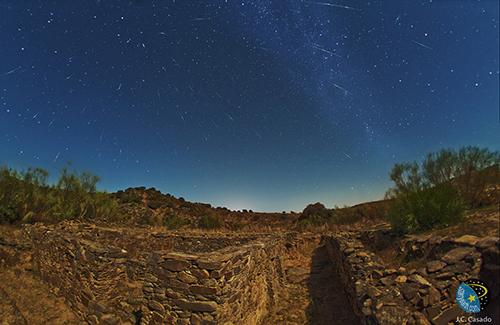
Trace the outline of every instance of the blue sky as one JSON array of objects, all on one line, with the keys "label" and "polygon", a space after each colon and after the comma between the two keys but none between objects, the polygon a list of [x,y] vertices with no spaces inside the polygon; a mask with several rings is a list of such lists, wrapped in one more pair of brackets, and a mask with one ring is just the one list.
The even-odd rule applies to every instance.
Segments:
[{"label": "blue sky", "polygon": [[317,2],[292,0],[278,3],[267,1],[176,1],[53,1],[0,2],[0,128],[0,162],[17,169],[39,166],[50,171],[54,181],[68,160],[76,170],[90,170],[102,177],[100,188],[111,192],[137,186],[152,187],[190,201],[253,211],[302,211],[307,204],[319,201],[328,207],[348,205],[380,199],[391,184],[387,175],[396,162],[419,160],[426,154],[443,148],[473,145],[499,150],[499,56],[498,1],[346,1]]}]

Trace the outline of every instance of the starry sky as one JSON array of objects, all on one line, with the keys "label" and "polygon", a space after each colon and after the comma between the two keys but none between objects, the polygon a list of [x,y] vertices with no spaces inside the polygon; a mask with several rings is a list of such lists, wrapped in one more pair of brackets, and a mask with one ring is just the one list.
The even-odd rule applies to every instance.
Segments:
[{"label": "starry sky", "polygon": [[499,1],[440,1],[278,0],[76,1],[14,1],[0,0],[0,163],[19,170],[38,166],[50,171],[53,182],[69,160],[77,171],[89,170],[103,178],[98,188],[110,192],[143,185],[194,202],[265,212],[302,211],[307,204],[319,202],[330,208],[381,199],[391,184],[388,174],[396,162],[419,160],[426,154],[445,148],[473,145],[499,150]]}]

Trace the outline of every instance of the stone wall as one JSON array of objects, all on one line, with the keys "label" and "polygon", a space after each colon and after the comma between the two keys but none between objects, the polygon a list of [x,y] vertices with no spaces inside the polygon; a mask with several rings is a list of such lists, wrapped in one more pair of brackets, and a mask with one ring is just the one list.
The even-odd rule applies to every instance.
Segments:
[{"label": "stone wall", "polygon": [[[278,301],[278,294],[285,279],[282,256],[288,242],[292,241],[294,234],[259,235],[188,234],[106,229],[84,224],[65,223],[54,228],[26,225],[23,231],[31,242],[35,264],[42,278],[52,286],[55,293],[66,298],[67,302],[92,324],[226,324],[259,324]],[[489,308],[477,317],[490,316],[493,325],[500,317],[498,310],[499,290],[499,237],[476,237],[444,238],[433,235],[397,238],[388,231],[379,231],[341,232],[323,237],[329,257],[336,268],[344,288],[344,294],[359,320],[359,324],[446,324],[460,316],[467,315],[457,304],[455,296],[459,283],[469,278],[479,278],[489,286],[491,293]],[[376,253],[390,246],[402,261],[414,261],[415,268],[388,268]]]},{"label": "stone wall", "polygon": [[[419,236],[408,236],[401,240],[397,240],[387,231],[369,231],[367,232],[345,232],[334,235],[338,242],[347,262],[351,265],[357,296],[368,324],[426,324],[445,325],[461,316],[471,316],[458,306],[455,295],[460,282],[470,278],[479,278],[489,285],[491,296],[491,300],[487,310],[480,314],[472,315],[476,317],[488,317],[492,319],[492,324],[498,324],[499,252],[499,237],[478,238],[473,236],[465,236],[458,238],[445,238],[433,235]],[[407,262],[421,260],[425,264],[416,269],[403,268],[387,268],[381,258],[365,247],[362,242],[379,249],[389,244],[398,246],[400,257],[406,259]]]},{"label": "stone wall", "polygon": [[344,295],[346,299],[349,303],[355,315],[358,320],[357,324],[365,324],[365,317],[361,310],[361,306],[357,297],[356,293],[356,289],[353,281],[352,282],[353,276],[352,269],[351,265],[347,261],[341,249],[341,246],[337,238],[332,237],[325,237],[325,243],[330,259],[337,270],[341,281],[344,288]]},{"label": "stone wall", "polygon": [[[44,280],[52,285],[55,293],[66,298],[67,302],[92,324],[258,324],[265,316],[269,307],[275,304],[283,277],[282,236],[268,236],[260,238],[253,236],[199,236],[133,233],[101,229],[95,227],[69,224],[59,229],[51,229],[41,226],[27,226],[24,231],[33,243],[35,265]],[[175,247],[181,247],[183,252],[176,251]]]}]

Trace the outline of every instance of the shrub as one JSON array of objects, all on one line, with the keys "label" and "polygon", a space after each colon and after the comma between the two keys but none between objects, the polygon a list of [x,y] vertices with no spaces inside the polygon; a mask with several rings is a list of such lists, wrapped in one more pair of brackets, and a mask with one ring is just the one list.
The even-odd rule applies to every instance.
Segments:
[{"label": "shrub", "polygon": [[391,223],[393,231],[398,234],[417,233],[436,228],[439,228],[455,224],[461,221],[465,218],[465,205],[462,199],[454,188],[449,184],[441,184],[434,187],[412,191],[405,194],[399,195],[389,207],[387,213],[387,218]]},{"label": "shrub", "polygon": [[156,209],[162,205],[162,202],[156,201],[150,201],[148,204],[148,206],[152,209]]},{"label": "shrub", "polygon": [[321,216],[316,214],[311,214],[313,215],[310,215],[306,218],[299,221],[299,226],[303,228],[308,226],[309,225],[317,225],[315,226],[323,225],[326,223],[326,219]]},{"label": "shrub", "polygon": [[201,217],[198,223],[199,227],[205,229],[218,229],[224,226],[224,221],[222,217],[220,215],[212,213],[212,214]]},{"label": "shrub", "polygon": [[299,218],[299,222],[310,217],[316,215],[314,216],[319,217],[323,219],[328,219],[332,216],[330,210],[326,209],[324,205],[318,202],[314,204],[309,204],[303,211],[300,217]]},{"label": "shrub", "polygon": [[489,201],[485,195],[488,189],[499,184],[499,172],[498,165],[500,162],[500,154],[497,152],[493,152],[486,148],[481,149],[478,147],[469,146],[467,147],[461,147],[458,152],[453,149],[443,149],[438,152],[428,154],[422,164],[422,172],[416,162],[408,163],[396,164],[389,174],[390,178],[395,183],[395,187],[390,189],[386,193],[386,198],[393,198],[401,195],[431,187],[444,183],[450,183],[458,192],[469,206],[476,207]]},{"label": "shrub", "polygon": [[180,228],[185,225],[189,225],[191,220],[187,219],[181,219],[179,216],[175,215],[167,215],[163,220],[163,224],[169,229],[176,229]]},{"label": "shrub", "polygon": [[96,187],[99,177],[88,172],[84,172],[80,174],[68,172],[68,165],[62,171],[60,178],[55,185],[47,186],[48,172],[40,168],[29,169],[20,173],[7,167],[0,169],[0,223],[31,222],[44,221],[55,222],[74,218],[85,219],[99,217],[112,218],[116,212],[117,202],[110,194],[96,191]]}]

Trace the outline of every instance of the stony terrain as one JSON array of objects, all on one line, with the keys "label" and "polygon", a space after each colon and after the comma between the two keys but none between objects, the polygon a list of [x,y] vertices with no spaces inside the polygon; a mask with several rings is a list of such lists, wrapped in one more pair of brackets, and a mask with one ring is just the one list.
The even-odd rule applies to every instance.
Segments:
[{"label": "stony terrain", "polygon": [[167,324],[173,322],[179,324],[358,324],[360,317],[368,324],[446,324],[465,314],[456,304],[454,294],[460,282],[469,277],[478,277],[490,285],[493,300],[483,314],[498,324],[498,291],[499,261],[498,206],[491,206],[468,213],[470,218],[456,226],[415,236],[396,237],[383,225],[373,228],[321,234],[303,233],[245,234],[161,232],[150,229],[119,229],[115,227],[98,227],[89,224],[67,223],[52,227],[38,226],[25,228],[23,237],[20,228],[2,227],[0,235],[0,324]]}]

